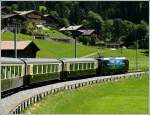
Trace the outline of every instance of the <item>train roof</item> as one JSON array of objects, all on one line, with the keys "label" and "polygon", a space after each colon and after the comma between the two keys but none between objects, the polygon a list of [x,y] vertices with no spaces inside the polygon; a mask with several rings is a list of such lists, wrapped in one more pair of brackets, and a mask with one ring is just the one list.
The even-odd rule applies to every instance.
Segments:
[{"label": "train roof", "polygon": [[0,60],[1,64],[23,64],[25,63],[18,58],[13,58],[5,57],[1,57]]},{"label": "train roof", "polygon": [[105,58],[96,58],[98,59],[105,60],[118,59],[124,60],[128,58],[122,57],[107,57]]},{"label": "train roof", "polygon": [[49,58],[20,58],[28,64],[33,63],[59,63],[61,62],[57,59]]},{"label": "train roof", "polygon": [[92,58],[63,58],[59,60],[62,60],[64,62],[93,62],[98,61],[96,59]]}]

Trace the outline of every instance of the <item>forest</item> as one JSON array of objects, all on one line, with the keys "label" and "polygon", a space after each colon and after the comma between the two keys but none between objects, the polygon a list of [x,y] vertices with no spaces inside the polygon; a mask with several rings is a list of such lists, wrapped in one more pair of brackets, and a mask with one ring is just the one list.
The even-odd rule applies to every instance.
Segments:
[{"label": "forest", "polygon": [[139,46],[141,48],[147,48],[149,47],[148,43],[149,37],[148,33],[149,17],[149,2],[147,1],[28,1],[24,2],[18,1],[3,1],[1,6],[8,6],[12,11],[17,10],[36,10],[42,13],[43,14],[50,14],[55,17],[61,22],[61,26],[77,25],[80,24],[84,25],[84,27],[89,28],[97,30],[96,31],[99,35],[99,41],[109,42],[122,43],[126,45],[126,46],[131,45],[134,47],[137,40],[138,40]]}]

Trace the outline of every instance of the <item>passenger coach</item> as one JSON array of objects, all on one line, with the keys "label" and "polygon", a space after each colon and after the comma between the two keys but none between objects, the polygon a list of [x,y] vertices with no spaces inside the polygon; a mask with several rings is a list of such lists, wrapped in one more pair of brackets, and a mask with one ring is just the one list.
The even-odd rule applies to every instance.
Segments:
[{"label": "passenger coach", "polygon": [[38,58],[23,58],[22,61],[24,61],[26,65],[26,72],[25,81],[25,85],[28,85],[41,82],[53,80],[58,79],[60,79],[60,74],[62,70],[62,65],[61,61],[60,61],[56,59],[49,59],[43,58],[45,59],[40,58],[42,59]]},{"label": "passenger coach", "polygon": [[96,59],[92,58],[67,58],[69,59],[65,58],[67,59],[61,59],[61,60],[63,63],[63,68],[62,77],[63,79],[72,78],[76,78],[74,77],[78,78],[80,77],[82,78],[86,76],[86,77],[89,76],[96,75],[96,70],[98,66],[98,61]]},{"label": "passenger coach", "polygon": [[1,92],[3,92],[23,86],[23,78],[25,74],[25,66],[23,62],[19,59],[13,58],[2,58],[4,57],[0,58],[1,64]]}]

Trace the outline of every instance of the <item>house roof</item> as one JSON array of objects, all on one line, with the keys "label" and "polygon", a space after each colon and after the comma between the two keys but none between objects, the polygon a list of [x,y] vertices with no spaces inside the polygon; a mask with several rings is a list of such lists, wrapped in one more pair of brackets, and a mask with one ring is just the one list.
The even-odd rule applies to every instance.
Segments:
[{"label": "house roof", "polygon": [[6,15],[2,15],[2,19],[9,18],[14,16],[18,14],[8,14]]},{"label": "house roof", "polygon": [[83,26],[81,25],[75,25],[77,26],[73,26],[65,27],[61,28],[60,31],[68,31],[77,30]]},{"label": "house roof", "polygon": [[12,18],[10,17],[18,16],[23,19],[25,20],[25,18],[24,17],[19,15],[20,14],[8,14],[0,16],[2,17],[2,19]]},{"label": "house roof", "polygon": [[90,30],[79,30],[77,31],[82,32],[82,35],[90,35],[96,30],[92,29],[88,29]]},{"label": "house roof", "polygon": [[[14,50],[14,41],[2,41],[1,44],[1,50]],[[33,44],[33,42],[31,41],[18,41],[17,40],[16,45],[17,50],[23,50],[31,44]],[[38,50],[40,49],[34,44]]]},{"label": "house roof", "polygon": [[29,13],[36,11],[34,10],[31,10],[27,11],[13,11],[16,13],[20,15],[25,15]]}]

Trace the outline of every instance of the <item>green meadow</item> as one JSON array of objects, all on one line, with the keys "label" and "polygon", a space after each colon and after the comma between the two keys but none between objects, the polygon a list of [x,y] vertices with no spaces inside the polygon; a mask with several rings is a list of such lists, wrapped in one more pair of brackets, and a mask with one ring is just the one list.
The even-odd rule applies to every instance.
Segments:
[{"label": "green meadow", "polygon": [[[73,58],[74,56],[74,44],[65,43],[61,42],[49,42],[45,40],[33,39],[31,36],[22,34],[17,34],[18,41],[23,40],[33,40],[36,45],[40,48],[40,51],[37,52],[37,57],[40,58]],[[129,64],[131,70],[136,68],[136,50],[134,49],[122,49],[122,52],[120,49],[116,50],[112,50],[107,48],[104,48],[104,49],[92,46],[85,46],[87,45],[78,44],[77,47],[77,57],[96,57],[101,56],[106,57],[115,56],[123,56],[129,59],[130,65]],[[139,49],[138,52],[138,68],[141,69],[141,68],[145,70],[146,69],[149,67],[148,62],[148,51],[144,49]],[[13,33],[11,32],[4,32],[2,35],[2,40],[13,40]],[[52,30],[55,31],[57,30]]]},{"label": "green meadow", "polygon": [[28,114],[57,114],[89,114],[119,114],[144,114],[148,113],[148,75],[145,75],[145,76],[138,78],[133,77],[124,79],[122,79],[115,81],[108,82],[97,84],[95,84],[91,86],[87,86],[77,89],[67,91],[63,91],[56,94],[49,95],[39,102],[36,103],[31,106],[23,111],[23,113]]}]

